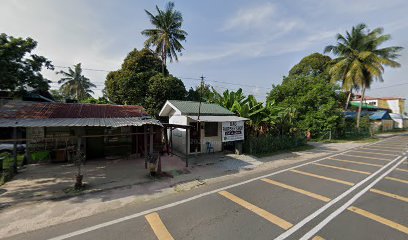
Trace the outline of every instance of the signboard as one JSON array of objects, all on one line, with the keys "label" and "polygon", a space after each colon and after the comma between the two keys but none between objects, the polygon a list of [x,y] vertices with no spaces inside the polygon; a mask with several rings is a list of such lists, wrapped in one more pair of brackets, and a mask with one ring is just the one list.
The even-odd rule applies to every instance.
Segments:
[{"label": "signboard", "polygon": [[222,122],[222,142],[227,142],[240,140],[244,140],[244,121],[235,121],[233,122]]}]

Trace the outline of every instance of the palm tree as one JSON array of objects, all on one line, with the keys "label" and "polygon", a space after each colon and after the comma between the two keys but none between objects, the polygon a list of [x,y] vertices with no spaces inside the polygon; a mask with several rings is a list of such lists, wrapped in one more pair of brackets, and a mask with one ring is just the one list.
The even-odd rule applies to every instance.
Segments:
[{"label": "palm tree", "polygon": [[79,63],[75,65],[73,70],[70,66],[67,72],[63,71],[56,72],[58,74],[62,74],[64,77],[59,80],[58,83],[61,84],[60,91],[66,96],[68,96],[78,100],[82,100],[91,97],[91,93],[95,93],[90,89],[97,86],[91,83],[89,79],[82,75],[82,70],[81,63]]},{"label": "palm tree", "polygon": [[159,9],[156,4],[157,15],[154,15],[150,12],[146,10],[145,11],[149,17],[152,24],[155,28],[142,31],[142,34],[149,38],[145,42],[145,46],[148,47],[155,46],[155,52],[161,56],[162,62],[162,71],[164,75],[167,58],[169,58],[171,63],[174,59],[178,61],[177,53],[181,53],[184,48],[180,42],[181,41],[185,41],[187,35],[187,32],[181,29],[183,21],[181,12],[174,10],[174,2],[168,2],[164,11]]},{"label": "palm tree", "polygon": [[325,53],[330,52],[339,57],[334,60],[335,64],[330,69],[331,78],[332,82],[342,81],[343,89],[351,93],[352,89],[357,87],[361,89],[361,97],[357,117],[357,127],[359,129],[362,104],[365,94],[366,89],[369,88],[374,80],[383,81],[382,75],[384,71],[384,66],[397,67],[401,65],[394,60],[400,55],[398,53],[404,48],[393,46],[391,47],[379,48],[381,44],[389,40],[392,36],[388,35],[383,35],[383,28],[377,28],[371,31],[367,29],[366,24],[360,24],[352,28],[351,32],[346,31],[346,35],[337,34],[337,46],[329,45],[324,50]]}]

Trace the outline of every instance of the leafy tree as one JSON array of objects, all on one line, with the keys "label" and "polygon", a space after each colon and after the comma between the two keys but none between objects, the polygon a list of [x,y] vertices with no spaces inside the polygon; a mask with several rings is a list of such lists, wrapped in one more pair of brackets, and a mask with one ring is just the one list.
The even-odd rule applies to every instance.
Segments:
[{"label": "leafy tree", "polygon": [[147,111],[152,115],[157,116],[160,110],[163,106],[167,100],[184,100],[186,93],[185,86],[181,80],[171,75],[165,76],[162,74],[157,74],[149,80],[149,85],[147,93],[146,103],[145,106]]},{"label": "leafy tree", "polygon": [[88,98],[81,101],[81,103],[100,104],[110,104],[109,100],[104,97],[93,98],[91,97],[92,98]]},{"label": "leafy tree", "polygon": [[299,63],[292,67],[290,71],[289,70],[289,75],[290,77],[295,76],[306,75],[306,76],[310,75],[314,76],[324,74],[328,76],[328,71],[331,64],[331,59],[329,56],[323,55],[319,53],[314,53],[312,54],[307,56],[302,59]]},{"label": "leafy tree", "polygon": [[222,95],[219,93],[213,88],[212,87],[212,92],[213,92],[210,97],[209,102],[214,103],[216,103],[228,109],[232,109],[232,108],[236,101],[239,104],[243,104],[241,103],[245,100],[245,96],[241,88],[236,91],[237,92],[226,90],[224,91]]},{"label": "leafy tree", "polygon": [[[139,51],[135,49],[128,54],[119,70],[111,72],[107,75],[104,92],[109,100],[117,104],[145,105],[145,100],[147,95],[149,79],[161,72],[161,60],[150,50],[146,48]],[[166,67],[165,69],[165,74],[168,74]]]},{"label": "leafy tree", "polygon": [[211,98],[213,93],[209,84],[207,84],[203,85],[196,86],[195,90],[191,87],[187,93],[186,100],[189,101],[200,101],[200,95],[202,101],[209,101]]},{"label": "leafy tree", "polygon": [[277,106],[285,109],[289,109],[286,116],[281,117],[285,122],[290,116],[290,121],[295,125],[292,127],[305,131],[309,130],[314,135],[318,135],[325,131],[334,130],[341,124],[343,118],[339,101],[342,97],[335,93],[336,85],[328,84],[325,78],[320,76],[300,76],[296,77],[286,77],[281,85],[274,86],[268,95],[267,102],[274,102]]},{"label": "leafy tree", "polygon": [[81,63],[79,63],[73,66],[74,68],[69,67],[67,72],[63,71],[56,72],[58,74],[62,74],[64,77],[59,80],[58,83],[61,84],[60,91],[65,95],[80,101],[87,98],[91,97],[91,93],[95,93],[90,89],[97,87],[91,81],[82,74],[82,70]]},{"label": "leafy tree", "polygon": [[50,89],[50,94],[51,94],[55,101],[60,102],[62,102],[68,97],[66,96],[58,89],[52,89],[51,91]]},{"label": "leafy tree", "polygon": [[184,48],[180,42],[181,41],[185,41],[187,35],[187,32],[181,29],[183,21],[182,13],[174,9],[174,2],[168,2],[166,6],[165,10],[160,10],[156,4],[157,15],[154,15],[150,12],[146,10],[145,11],[150,19],[150,21],[155,28],[142,31],[142,34],[149,38],[145,42],[146,47],[155,46],[155,52],[161,56],[162,62],[162,73],[165,74],[165,68],[168,57],[172,63],[173,59],[178,60],[177,53],[181,53]]},{"label": "leafy tree", "polygon": [[48,90],[50,81],[44,78],[40,71],[44,68],[53,70],[54,68],[50,61],[46,58],[32,53],[38,43],[31,38],[21,39],[23,38],[15,38],[2,33],[0,36],[0,89],[9,90],[13,92],[24,92],[28,86],[37,90]]},{"label": "leafy tree", "polygon": [[375,80],[383,81],[382,75],[384,71],[384,66],[395,67],[400,67],[399,63],[395,61],[399,55],[398,53],[404,48],[395,46],[390,47],[380,48],[383,43],[390,40],[391,36],[383,33],[383,28],[377,28],[373,30],[369,30],[365,24],[360,24],[352,28],[351,32],[346,31],[346,35],[337,34],[337,44],[327,46],[324,51],[330,52],[339,57],[335,59],[336,62],[330,70],[331,78],[333,82],[342,81],[343,88],[351,92],[352,87],[358,86],[361,90],[362,94],[357,116],[357,128],[360,128],[360,121],[362,102],[364,98],[366,89],[370,87],[371,83]]}]

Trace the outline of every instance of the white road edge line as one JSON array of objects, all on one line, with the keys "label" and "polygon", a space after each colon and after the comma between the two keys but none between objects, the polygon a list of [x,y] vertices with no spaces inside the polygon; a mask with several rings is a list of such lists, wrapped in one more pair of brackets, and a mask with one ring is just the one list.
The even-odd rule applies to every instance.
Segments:
[{"label": "white road edge line", "polygon": [[[48,239],[49,240],[62,240],[83,234],[89,232],[112,225],[129,220],[139,217],[158,211],[172,207],[204,197],[218,192],[249,183],[281,173],[294,169],[317,162],[352,151],[357,148],[362,146],[358,146],[345,151],[312,161],[301,164],[288,168],[283,169],[278,171],[254,178],[241,182],[223,187],[188,198],[168,204],[133,214],[113,220],[75,231],[55,237]],[[368,144],[364,146],[369,146],[379,142]]]},{"label": "white road edge line", "polygon": [[277,237],[273,240],[281,240],[285,239],[298,230],[306,224],[312,220],[324,211],[339,201],[344,198],[357,188],[359,187],[374,177],[386,168],[397,161],[402,156],[398,156],[393,160],[388,163],[378,170],[350,188],[326,204],[322,207],[303,219],[303,220],[294,225],[294,226]]},{"label": "white road edge line", "polygon": [[350,206],[360,197],[365,193],[370,190],[373,186],[381,180],[397,167],[399,165],[407,159],[407,156],[400,160],[400,161],[385,172],[375,180],[359,192],[356,194],[348,201],[332,213],[322,221],[303,236],[300,240],[307,240],[314,236],[315,232],[316,233],[326,225],[333,219],[340,214]]}]

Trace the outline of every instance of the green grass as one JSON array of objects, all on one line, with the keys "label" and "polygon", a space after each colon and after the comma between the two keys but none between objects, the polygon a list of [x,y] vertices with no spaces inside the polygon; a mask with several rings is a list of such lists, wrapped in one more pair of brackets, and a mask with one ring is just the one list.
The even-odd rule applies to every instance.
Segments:
[{"label": "green grass", "polygon": [[254,154],[254,156],[259,158],[272,156],[284,153],[288,153],[296,151],[296,152],[301,151],[305,151],[310,150],[315,148],[314,146],[306,144],[306,145],[299,146],[287,149],[275,151],[275,152],[259,154]]},{"label": "green grass", "polygon": [[[3,161],[3,169],[6,170],[12,167],[14,160],[12,155],[8,153],[2,153],[1,152],[0,157],[5,157],[5,159]],[[21,166],[24,159],[24,155],[22,154],[18,154],[17,157],[17,165],[20,166]]]}]

